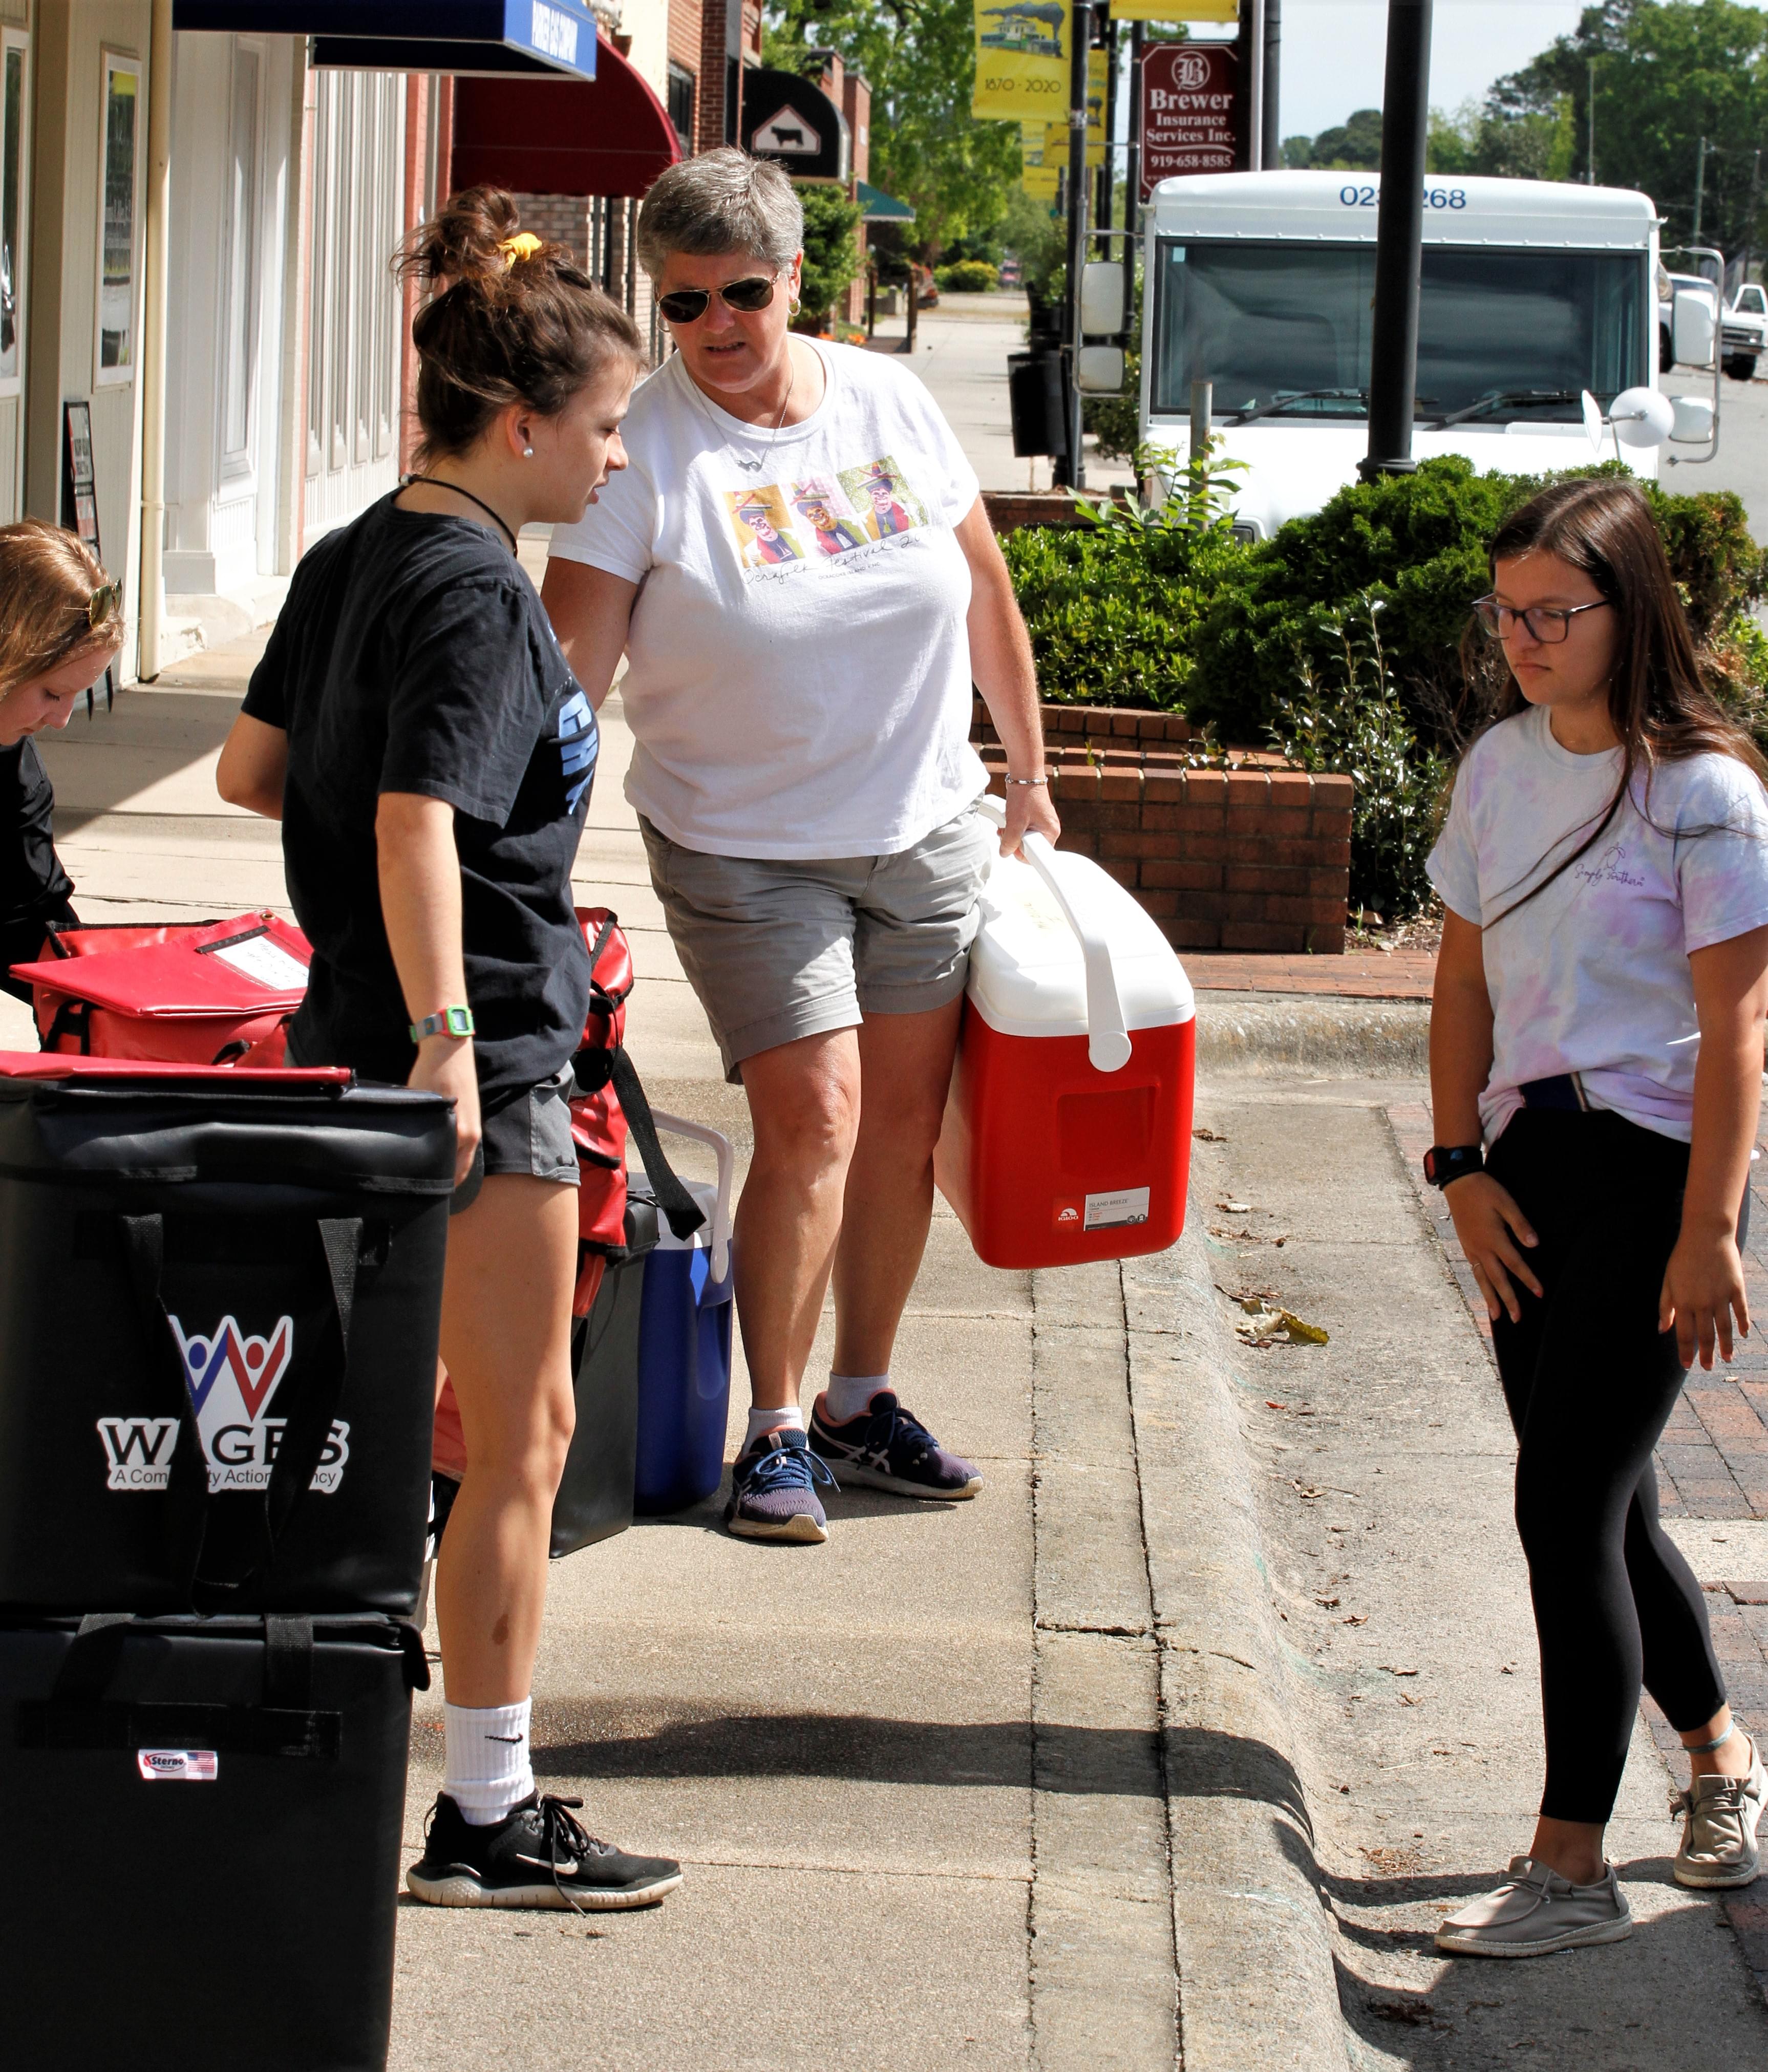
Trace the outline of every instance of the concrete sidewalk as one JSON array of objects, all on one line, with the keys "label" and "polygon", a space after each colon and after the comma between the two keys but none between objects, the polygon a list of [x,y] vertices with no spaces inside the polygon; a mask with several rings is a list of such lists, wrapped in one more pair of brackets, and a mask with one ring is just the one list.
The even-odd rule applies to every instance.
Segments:
[{"label": "concrete sidewalk", "polygon": [[[634,1529],[556,1567],[537,1686],[537,1765],[598,1832],[685,1859],[684,1888],[654,1913],[594,1918],[402,1910],[393,2064],[406,2072],[456,2058],[537,2071],[667,2062],[688,2072],[845,2066],[1334,2072],[1386,2066],[1768,2067],[1768,2027],[1732,1912],[1667,1882],[1667,1772],[1642,1725],[1614,1836],[1641,1928],[1631,1943],[1500,1975],[1435,1958],[1433,1923],[1525,1844],[1538,1768],[1538,1704],[1523,1576],[1508,1521],[1508,1441],[1486,1350],[1408,1174],[1421,1084],[1335,1066],[1327,1009],[1418,1017],[1415,1001],[1328,1002],[1240,993],[1207,997],[1190,1227],[1174,1252],[1115,1267],[1017,1275],[984,1268],[942,1208],[903,1329],[895,1372],[907,1400],[988,1478],[980,1500],[952,1507],[840,1494],[824,1548],[759,1547],[722,1534],[717,1505]],[[283,902],[277,830],[219,804],[212,762],[236,706],[249,652],[211,656],[46,744],[79,905],[92,918],[194,917]],[[744,1136],[743,1116],[667,940],[619,782],[627,749],[612,701],[578,895],[621,912],[639,968],[628,1042],[657,1103]],[[1242,1347],[1227,1296],[1268,1293],[1331,1332],[1327,1347]],[[406,1828],[413,1851],[441,1772],[440,1692],[418,1703]],[[29,1044],[27,1017],[6,1004],[0,1041]],[[1711,1556],[1739,1589],[1730,1542]]]}]

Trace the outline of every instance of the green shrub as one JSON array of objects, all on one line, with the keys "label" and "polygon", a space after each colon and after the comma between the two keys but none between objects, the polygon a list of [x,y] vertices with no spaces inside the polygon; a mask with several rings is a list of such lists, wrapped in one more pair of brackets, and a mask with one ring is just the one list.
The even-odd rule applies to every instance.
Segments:
[{"label": "green shrub", "polygon": [[[1473,600],[1490,587],[1486,545],[1505,517],[1555,476],[1476,475],[1469,460],[1450,455],[1424,462],[1415,474],[1347,486],[1314,515],[1293,520],[1252,549],[1242,581],[1217,593],[1199,629],[1186,709],[1231,740],[1259,739],[1281,700],[1293,694],[1302,667],[1319,672],[1339,651],[1339,630],[1346,612],[1366,595],[1384,602],[1383,638],[1399,696],[1413,724],[1440,746],[1456,744],[1472,717],[1464,702],[1459,645]],[[1768,559],[1749,536],[1741,500],[1727,492],[1671,496],[1649,483],[1645,487],[1696,636],[1741,673],[1729,688],[1738,697],[1761,680],[1752,661],[1749,608],[1768,593]],[[1564,472],[1580,476],[1624,471],[1613,462]]]},{"label": "green shrub", "polygon": [[940,290],[957,293],[983,293],[994,290],[999,286],[999,270],[997,265],[980,259],[962,259],[935,269],[935,284]]},{"label": "green shrub", "polygon": [[1088,504],[1078,507],[1088,522],[1071,528],[1026,527],[1001,543],[1033,643],[1042,697],[1055,702],[1142,705],[1164,709],[1186,709],[1193,645],[1204,613],[1224,584],[1231,582],[1250,550],[1229,533],[1225,479],[1240,465],[1209,459],[1188,474],[1186,498],[1153,512],[1113,504],[1100,514]]},{"label": "green shrub", "polygon": [[801,299],[804,316],[814,319],[826,317],[842,297],[859,269],[859,251],[853,236],[863,213],[858,204],[849,203],[841,188],[827,183],[801,183],[796,187],[805,215]]},{"label": "green shrub", "polygon": [[1319,674],[1304,663],[1295,694],[1280,701],[1268,738],[1296,767],[1309,771],[1348,774],[1355,781],[1349,894],[1351,910],[1372,910],[1389,923],[1413,918],[1432,896],[1425,865],[1434,840],[1449,763],[1437,750],[1420,742],[1399,698],[1381,635],[1382,601],[1365,595],[1355,610],[1330,625],[1338,650]]}]

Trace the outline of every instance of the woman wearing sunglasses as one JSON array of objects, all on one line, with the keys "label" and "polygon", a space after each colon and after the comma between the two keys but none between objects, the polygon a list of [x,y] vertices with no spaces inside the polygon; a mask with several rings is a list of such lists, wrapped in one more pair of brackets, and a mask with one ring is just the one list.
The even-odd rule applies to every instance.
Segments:
[{"label": "woman wearing sunglasses", "polygon": [[1429,871],[1446,909],[1430,1030],[1435,1145],[1426,1159],[1488,1307],[1499,1371],[1519,1443],[1515,1512],[1528,1566],[1540,1651],[1547,1774],[1533,1840],[1495,1889],[1443,1923],[1437,1946],[1454,1954],[1524,1957],[1628,1936],[1632,1917],[1603,1847],[1644,1683],[1682,1739],[1692,1769],[1674,1876],[1691,1887],[1741,1886],[1754,1880],[1768,1775],[1729,1711],[1698,1582],[1659,1526],[1652,1452],[1696,1356],[1707,1369],[1749,1327],[1740,1249],[1761,1087],[1768,982],[1768,768],[1748,736],[1725,717],[1708,687],[1646,500],[1632,483],[1602,478],[1557,484],[1508,520],[1490,549],[1494,589],[1475,610],[1504,664],[1495,718],[1465,756]]},{"label": "woman wearing sunglasses", "polygon": [[31,989],[9,976],[11,965],[38,959],[51,924],[75,925],[77,918],[68,901],[73,888],[55,850],[52,832],[53,791],[33,740],[36,734],[66,727],[79,701],[116,659],[123,638],[121,592],[76,534],[39,520],[27,520],[0,528],[0,987],[28,1002]]},{"label": "woman wearing sunglasses", "polygon": [[[803,260],[803,212],[784,173],[726,148],[672,167],[648,192],[636,241],[678,352],[636,393],[624,432],[630,464],[578,525],[555,528],[543,598],[591,701],[604,697],[624,650],[623,708],[635,742],[628,783],[674,944],[753,1115],[755,1152],[738,1215],[738,1302],[754,1398],[726,1522],[740,1536],[804,1543],[827,1537],[817,1487],[834,1474],[911,1498],[972,1497],[982,1478],[907,1411],[890,1382],[893,1341],[929,1231],[933,1173],[990,829],[972,810],[986,777],[968,742],[972,682],[988,702],[1010,766],[1005,849],[1029,827],[1053,837],[1030,647],[969,463],[921,382],[890,358],[792,335]],[[806,1430],[800,1389],[831,1276],[837,1313],[833,1368]]]}]

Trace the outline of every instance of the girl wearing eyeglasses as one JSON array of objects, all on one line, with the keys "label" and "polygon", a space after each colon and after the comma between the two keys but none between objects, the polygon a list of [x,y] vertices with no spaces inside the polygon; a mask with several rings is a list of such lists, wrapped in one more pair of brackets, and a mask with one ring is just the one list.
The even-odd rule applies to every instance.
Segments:
[{"label": "girl wearing eyeglasses", "polygon": [[77,922],[68,898],[74,889],[56,852],[52,835],[53,791],[33,740],[36,734],[66,727],[80,697],[115,660],[123,638],[121,594],[77,535],[39,520],[30,520],[0,528],[0,987],[28,1002],[30,985],[10,978],[10,966],[39,957],[49,927]]},{"label": "girl wearing eyeglasses", "polygon": [[1556,484],[1512,516],[1491,545],[1492,591],[1475,611],[1506,666],[1495,717],[1466,754],[1429,873],[1445,906],[1430,1031],[1436,1144],[1426,1159],[1488,1308],[1499,1371],[1519,1444],[1515,1501],[1540,1636],[1547,1774],[1534,1839],[1495,1891],[1444,1922],[1437,1947],[1457,1954],[1521,1957],[1627,1937],[1632,1916],[1602,1848],[1644,1683],[1681,1737],[1692,1769],[1674,1876],[1692,1887],[1752,1882],[1768,1780],[1751,1740],[1733,1723],[1698,1582],[1659,1525],[1652,1453],[1695,1358],[1707,1369],[1750,1327],[1741,1255],[1768,1006],[1768,765],[1710,691],[1645,499],[1634,484],[1608,478]]}]

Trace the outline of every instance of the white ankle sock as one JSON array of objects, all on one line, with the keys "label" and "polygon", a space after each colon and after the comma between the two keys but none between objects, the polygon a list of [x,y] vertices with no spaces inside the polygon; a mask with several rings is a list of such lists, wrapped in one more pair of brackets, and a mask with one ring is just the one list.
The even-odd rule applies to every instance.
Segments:
[{"label": "white ankle sock", "polygon": [[456,1802],[468,1824],[488,1827],[501,1819],[535,1790],[530,1749],[531,1698],[498,1708],[466,1708],[445,1703],[446,1770],[442,1790]]},{"label": "white ankle sock", "polygon": [[746,1452],[761,1437],[771,1431],[790,1429],[803,1432],[805,1429],[804,1416],[801,1408],[795,1406],[785,1408],[750,1408],[742,1450]]},{"label": "white ankle sock", "polygon": [[890,1388],[889,1373],[867,1376],[841,1375],[831,1372],[826,1393],[826,1415],[831,1423],[844,1423],[864,1413],[875,1392]]}]

